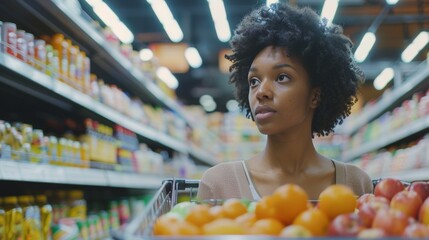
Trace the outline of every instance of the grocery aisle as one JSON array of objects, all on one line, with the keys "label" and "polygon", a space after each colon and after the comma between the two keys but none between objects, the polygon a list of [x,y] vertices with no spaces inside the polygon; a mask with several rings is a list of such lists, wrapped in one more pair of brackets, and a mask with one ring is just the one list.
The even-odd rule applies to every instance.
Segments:
[{"label": "grocery aisle", "polygon": [[[163,21],[137,18],[142,15],[156,17],[151,1],[142,3],[101,0],[6,0],[0,7],[0,179],[0,238],[11,239],[112,239],[114,233],[121,235],[131,223],[140,222],[149,209],[154,209],[155,200],[160,200],[159,190],[171,191],[182,187],[164,179],[188,179],[192,186],[192,195],[178,194],[179,201],[187,202],[195,197],[198,181],[206,169],[220,163],[248,159],[264,150],[266,137],[260,133],[254,124],[239,111],[228,81],[227,64],[222,57],[229,49],[228,40],[218,37],[212,21],[195,20],[209,14],[208,3],[161,1],[175,7],[173,12],[184,31],[180,40],[173,34],[156,32],[156,25]],[[359,93],[359,98],[350,115],[331,135],[313,139],[318,152],[329,158],[357,165],[368,173],[373,180],[391,177],[407,182],[429,180],[429,109],[428,18],[429,5],[425,1],[401,0],[397,3],[364,1],[348,2],[341,0],[339,6],[338,21],[356,44],[355,50],[362,44],[365,32],[375,33],[377,42],[367,56],[355,55],[367,78]],[[231,33],[245,13],[266,2],[251,3],[242,0],[235,3],[224,2],[231,22]],[[197,66],[184,60],[186,70],[180,69],[188,46],[199,51],[204,61]],[[323,0],[318,3],[298,0],[291,4],[308,5],[320,12]],[[401,57],[401,52],[410,44],[417,53]],[[397,42],[387,43],[390,35],[406,32]],[[150,30],[130,33],[127,24],[139,30],[143,25]],[[176,201],[174,192],[164,198],[167,204]],[[232,209],[241,209],[242,205],[232,201]],[[255,206],[245,201],[246,212]],[[143,53],[156,54],[155,58],[146,58]],[[384,86],[377,85],[384,75]],[[17,221],[12,227],[11,218]]]}]

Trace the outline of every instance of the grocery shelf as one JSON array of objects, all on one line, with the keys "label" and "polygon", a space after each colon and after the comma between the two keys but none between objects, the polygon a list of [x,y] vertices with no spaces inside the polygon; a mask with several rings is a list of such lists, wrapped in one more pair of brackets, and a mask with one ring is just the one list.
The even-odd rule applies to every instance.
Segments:
[{"label": "grocery shelf", "polygon": [[31,1],[31,2],[20,1],[21,4],[27,4],[30,6],[36,4],[40,6],[56,19],[50,19],[50,22],[55,22],[64,26],[63,30],[70,33],[70,35],[79,37],[79,43],[90,47],[93,51],[93,62],[99,62],[103,69],[112,71],[119,75],[121,80],[125,80],[121,83],[128,83],[130,90],[138,90],[140,96],[148,98],[151,102],[169,109],[177,114],[189,124],[189,121],[177,102],[162,92],[161,89],[140,71],[133,67],[131,61],[126,58],[116,49],[105,40],[101,33],[97,31],[93,25],[76,13],[75,9],[71,9],[64,4],[64,1],[52,0],[50,1],[42,0]]},{"label": "grocery shelf", "polygon": [[20,162],[0,159],[0,180],[4,180],[24,182],[48,183],[81,185],[96,186],[113,187],[134,188],[151,189],[155,189],[159,188],[163,179],[167,177],[156,175],[119,172],[97,169],[78,168],[49,165],[44,164]]},{"label": "grocery shelf", "polygon": [[429,81],[427,81],[429,75],[429,71],[428,62],[424,61],[415,69],[414,74],[409,76],[403,83],[402,85],[393,89],[390,93],[385,93],[379,101],[374,105],[364,109],[366,110],[353,117],[357,118],[353,122],[353,124],[349,124],[343,125],[341,131],[348,135],[352,135],[362,127],[379,116],[404,100],[408,98],[419,89],[423,90],[429,86]]},{"label": "grocery shelf", "polygon": [[0,52],[0,66],[13,71],[27,80],[36,83],[49,90],[61,96],[66,99],[71,101],[91,111],[96,114],[128,129],[143,137],[168,147],[176,151],[184,153],[188,153],[188,147],[182,142],[171,137],[166,134],[145,126],[141,123],[101,103],[94,100],[87,95],[55,79],[54,79],[17,59]]},{"label": "grocery shelf", "polygon": [[425,181],[429,180],[429,168],[421,168],[417,169],[409,169],[407,170],[390,172],[382,174],[378,174],[374,176],[370,176],[374,179],[383,178],[387,178],[389,177],[399,179],[403,181],[407,181],[410,182],[414,181],[425,180]]},{"label": "grocery shelf", "polygon": [[407,124],[400,128],[391,132],[383,133],[383,136],[371,141],[365,142],[364,144],[357,148],[344,152],[342,160],[347,162],[353,160],[358,157],[366,153],[377,150],[381,148],[389,145],[407,137],[427,129],[429,129],[429,116],[419,119]]}]

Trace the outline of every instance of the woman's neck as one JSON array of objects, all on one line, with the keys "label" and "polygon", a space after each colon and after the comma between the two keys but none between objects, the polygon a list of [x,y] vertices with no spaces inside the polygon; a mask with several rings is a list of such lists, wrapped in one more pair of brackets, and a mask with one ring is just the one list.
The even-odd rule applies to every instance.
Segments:
[{"label": "woman's neck", "polygon": [[282,135],[268,136],[266,148],[262,154],[262,158],[266,164],[266,170],[271,170],[269,169],[280,171],[291,176],[294,175],[299,174],[309,169],[310,166],[318,165],[319,161],[321,157],[315,149],[312,141],[311,134],[305,135],[301,132],[296,134],[286,134]]}]

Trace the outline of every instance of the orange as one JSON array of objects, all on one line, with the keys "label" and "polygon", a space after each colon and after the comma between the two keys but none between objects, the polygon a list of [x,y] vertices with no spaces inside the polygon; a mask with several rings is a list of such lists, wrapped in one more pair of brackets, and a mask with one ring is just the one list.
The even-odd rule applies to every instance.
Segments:
[{"label": "orange", "polygon": [[250,231],[251,234],[264,235],[279,235],[281,231],[282,231],[284,227],[283,225],[279,220],[271,218],[267,218],[265,219],[261,219],[255,222],[251,228]]},{"label": "orange", "polygon": [[161,216],[156,222],[154,226],[154,235],[157,236],[191,236],[200,235],[201,231],[198,227],[191,223],[185,221],[181,221],[175,218],[172,218],[168,216]]},{"label": "orange", "polygon": [[224,218],[224,215],[222,206],[217,205],[212,207],[209,210],[212,216],[214,216],[215,219]]},{"label": "orange", "polygon": [[275,208],[277,204],[276,203],[279,199],[272,196],[264,196],[260,201],[256,203],[255,211],[255,215],[257,219],[272,218],[276,218],[277,212],[276,208]]},{"label": "orange", "polygon": [[215,216],[210,212],[210,207],[206,205],[196,205],[190,209],[188,214],[185,218],[185,220],[200,227],[205,224],[214,220]]},{"label": "orange", "polygon": [[225,201],[222,206],[223,211],[223,215],[224,217],[234,219],[239,216],[243,214],[247,213],[247,207],[238,199],[229,199]]},{"label": "orange", "polygon": [[293,223],[295,225],[303,226],[306,229],[310,231],[313,236],[325,236],[330,222],[329,221],[328,217],[320,210],[315,208],[304,211],[301,214],[297,216]]},{"label": "orange", "polygon": [[240,216],[235,219],[235,222],[239,223],[240,225],[246,228],[250,228],[257,220],[255,213],[250,212],[245,214],[244,214]]},{"label": "orange", "polygon": [[286,184],[277,188],[272,196],[276,199],[275,204],[276,214],[276,218],[280,220],[284,225],[290,225],[297,216],[308,208],[308,196],[304,189],[299,186],[295,184]]},{"label": "orange", "polygon": [[357,201],[356,196],[352,190],[348,187],[344,185],[339,184],[335,184],[328,187],[319,195],[319,201],[318,208],[326,214],[331,221],[337,216],[341,214],[349,213],[353,213],[357,205]]},{"label": "orange", "polygon": [[203,234],[208,235],[241,235],[246,233],[245,228],[238,223],[231,219],[227,218],[221,218],[213,221],[204,225],[202,228],[203,232]]}]

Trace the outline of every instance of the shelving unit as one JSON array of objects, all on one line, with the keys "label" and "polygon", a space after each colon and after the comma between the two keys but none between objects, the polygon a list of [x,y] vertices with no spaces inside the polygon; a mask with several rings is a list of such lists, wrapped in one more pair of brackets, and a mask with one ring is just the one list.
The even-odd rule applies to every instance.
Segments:
[{"label": "shelving unit", "polygon": [[366,110],[357,116],[356,116],[352,124],[345,125],[340,131],[348,135],[352,135],[362,127],[371,121],[380,116],[385,112],[391,109],[399,103],[405,99],[410,97],[413,93],[419,90],[424,89],[429,87],[429,81],[426,80],[429,78],[429,69],[427,61],[420,64],[415,70],[413,75],[409,76],[406,80],[401,86],[396,88],[392,91],[386,94],[374,105],[365,109]]},{"label": "shelving unit", "polygon": [[58,166],[10,161],[4,159],[0,159],[0,179],[3,180],[23,182],[48,183],[76,185],[97,186],[112,187],[131,188],[154,189],[158,189],[162,180],[168,178],[164,176],[148,174],[139,174],[123,172],[118,172],[96,169],[88,169]]},{"label": "shelving unit", "polygon": [[428,180],[429,176],[428,177],[429,168],[423,168],[419,169],[413,169],[396,172],[392,172],[380,174],[381,175],[371,176],[373,179],[382,178],[387,178],[389,177],[403,180],[404,181],[410,181],[408,182],[423,180]]},{"label": "shelving unit", "polygon": [[414,134],[424,131],[429,129],[429,116],[419,119],[404,126],[394,131],[383,134],[383,136],[372,141],[367,142],[362,145],[358,148],[344,152],[343,156],[343,160],[347,162],[353,160],[358,157],[366,153],[377,150],[399,141]]}]

